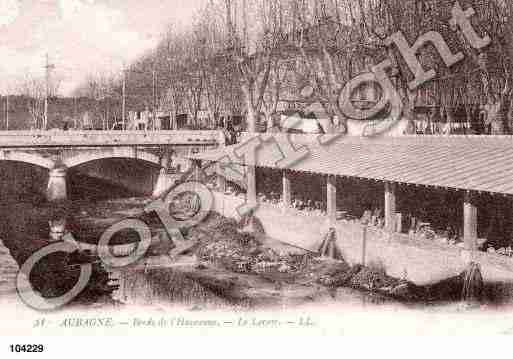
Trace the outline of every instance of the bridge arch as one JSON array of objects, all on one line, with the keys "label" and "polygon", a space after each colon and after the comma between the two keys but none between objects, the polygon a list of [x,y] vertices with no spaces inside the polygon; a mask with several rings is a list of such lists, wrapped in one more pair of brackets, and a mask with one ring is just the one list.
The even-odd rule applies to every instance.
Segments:
[{"label": "bridge arch", "polygon": [[0,161],[9,161],[26,163],[34,165],[43,168],[50,169],[54,167],[54,162],[52,159],[46,158],[40,155],[19,151],[6,152],[0,151]]},{"label": "bridge arch", "polygon": [[71,168],[79,166],[89,162],[100,160],[118,158],[122,159],[122,158],[139,160],[153,164],[157,166],[161,166],[161,159],[157,155],[144,151],[125,150],[119,151],[120,150],[112,152],[113,151],[105,151],[79,153],[63,160],[63,164],[68,168]]}]

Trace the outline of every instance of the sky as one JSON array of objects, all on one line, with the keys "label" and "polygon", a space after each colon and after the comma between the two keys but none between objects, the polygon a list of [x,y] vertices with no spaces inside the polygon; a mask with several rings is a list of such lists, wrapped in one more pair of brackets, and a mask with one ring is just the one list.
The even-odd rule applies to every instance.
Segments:
[{"label": "sky", "polygon": [[48,54],[49,62],[54,65],[53,76],[61,78],[60,95],[70,95],[77,86],[82,83],[88,74],[97,72],[120,73],[124,63],[128,64],[143,53],[155,47],[161,35],[169,25],[183,26],[190,22],[196,11],[208,0],[0,0],[0,94],[17,93],[20,81],[29,74],[33,77],[44,76],[45,55]]}]

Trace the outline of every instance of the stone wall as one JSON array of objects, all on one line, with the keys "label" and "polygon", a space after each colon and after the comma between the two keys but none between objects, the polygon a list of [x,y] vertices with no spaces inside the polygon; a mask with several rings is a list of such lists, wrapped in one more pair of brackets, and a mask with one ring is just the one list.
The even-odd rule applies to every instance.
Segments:
[{"label": "stone wall", "polygon": [[[359,222],[337,221],[336,226],[338,244],[341,249],[345,259],[352,264],[378,265],[384,267],[389,275],[399,278],[405,277],[409,280],[419,284],[434,282],[456,275],[462,272],[471,256],[481,264],[484,280],[494,282],[513,281],[513,258],[481,252],[471,253],[456,246],[439,244],[434,242],[411,240],[407,235],[396,233],[388,233],[383,230],[371,227],[365,229]],[[267,235],[283,242],[309,250],[316,251],[330,224],[324,216],[315,216],[289,209],[286,214],[280,207],[268,204],[260,204],[256,212],[257,216],[264,226]],[[238,218],[237,208],[245,201],[243,196],[236,197],[215,192],[215,211],[227,217]]]}]

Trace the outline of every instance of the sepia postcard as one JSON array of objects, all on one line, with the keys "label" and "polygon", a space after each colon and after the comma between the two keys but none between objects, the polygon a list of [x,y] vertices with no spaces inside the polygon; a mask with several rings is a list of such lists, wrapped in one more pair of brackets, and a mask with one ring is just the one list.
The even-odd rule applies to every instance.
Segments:
[{"label": "sepia postcard", "polygon": [[50,354],[51,346],[43,337],[170,335],[285,336],[463,335],[496,336],[513,335],[513,1],[505,0],[0,0],[0,337],[17,336],[31,340],[8,340],[0,352],[15,355],[29,352]]}]

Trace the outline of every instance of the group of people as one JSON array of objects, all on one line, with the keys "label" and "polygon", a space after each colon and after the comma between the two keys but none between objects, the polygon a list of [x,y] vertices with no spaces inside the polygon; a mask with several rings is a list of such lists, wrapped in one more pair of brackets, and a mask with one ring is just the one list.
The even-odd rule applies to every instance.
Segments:
[{"label": "group of people", "polygon": [[241,133],[240,129],[235,128],[231,122],[228,122],[224,127],[219,125],[218,130],[224,131],[223,132],[225,139],[225,144],[228,145],[232,145],[237,143],[239,138],[240,138]]}]

